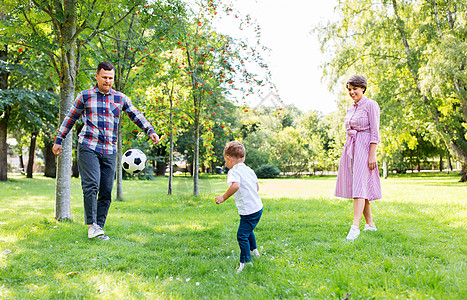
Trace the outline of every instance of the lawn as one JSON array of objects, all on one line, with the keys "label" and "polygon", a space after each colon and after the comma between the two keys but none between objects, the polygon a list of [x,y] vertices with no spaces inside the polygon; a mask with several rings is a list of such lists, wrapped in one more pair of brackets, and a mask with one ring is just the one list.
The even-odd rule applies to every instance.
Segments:
[{"label": "lawn", "polygon": [[54,180],[38,176],[33,179],[10,175],[10,181],[0,183],[0,244],[0,297],[7,299],[74,299],[262,299],[285,298],[342,299],[349,292],[352,299],[467,299],[467,183],[457,183],[459,177],[445,174],[393,176],[382,181],[384,198],[372,205],[377,232],[364,232],[353,243],[345,240],[352,218],[352,201],[332,198],[335,181],[333,176],[293,179],[260,180],[260,191],[264,204],[263,216],[255,232],[262,256],[240,274],[236,274],[239,252],[236,236],[238,217],[233,199],[217,206],[213,198],[226,190],[225,176],[201,177],[201,195],[198,199],[191,196],[192,187],[190,178],[178,177],[174,180],[174,195],[167,196],[167,178],[158,178],[154,181],[124,181],[124,202],[112,202],[105,230],[111,241],[89,240],[85,231],[80,182],[72,179],[72,207],[73,221],[61,222],[54,221]]}]

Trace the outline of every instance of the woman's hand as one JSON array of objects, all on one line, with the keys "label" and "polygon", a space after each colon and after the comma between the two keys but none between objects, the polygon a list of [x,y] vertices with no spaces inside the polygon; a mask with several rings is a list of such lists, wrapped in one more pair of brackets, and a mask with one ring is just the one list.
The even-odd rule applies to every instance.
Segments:
[{"label": "woman's hand", "polygon": [[369,169],[372,170],[376,168],[377,167],[377,163],[376,156],[374,156],[370,155],[369,160]]}]

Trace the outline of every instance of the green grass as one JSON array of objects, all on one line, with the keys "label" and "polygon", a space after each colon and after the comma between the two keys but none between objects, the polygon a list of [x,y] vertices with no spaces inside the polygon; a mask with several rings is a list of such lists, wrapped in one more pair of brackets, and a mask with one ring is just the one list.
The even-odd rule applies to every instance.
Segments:
[{"label": "green grass", "polygon": [[284,298],[341,299],[348,293],[352,294],[350,299],[466,299],[467,292],[467,184],[457,182],[458,177],[446,174],[414,176],[394,176],[382,181],[384,198],[372,206],[377,232],[363,233],[354,243],[344,240],[352,219],[352,201],[332,198],[336,177],[329,176],[295,179],[260,180],[260,192],[265,206],[263,216],[255,232],[262,257],[253,261],[254,266],[237,275],[239,250],[235,235],[239,218],[232,198],[220,205],[214,204],[213,198],[226,190],[225,176],[203,177],[200,182],[202,195],[198,198],[191,197],[192,189],[191,178],[176,177],[174,182],[174,195],[167,196],[167,179],[159,178],[155,181],[124,181],[124,202],[112,202],[105,230],[112,240],[105,242],[86,238],[80,185],[78,180],[72,180],[72,222],[58,222],[54,220],[54,181],[43,177],[31,179],[15,176],[0,185],[0,274],[0,297],[7,299],[84,299],[261,299]]}]

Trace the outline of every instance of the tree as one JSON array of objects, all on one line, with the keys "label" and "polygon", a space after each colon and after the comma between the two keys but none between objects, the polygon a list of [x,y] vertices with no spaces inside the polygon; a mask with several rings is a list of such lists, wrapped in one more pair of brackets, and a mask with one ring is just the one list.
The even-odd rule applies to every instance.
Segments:
[{"label": "tree", "polygon": [[[107,35],[107,31],[117,25],[129,15],[133,13],[137,7],[143,5],[142,1],[112,1],[112,3],[102,3],[95,1],[80,1],[74,0],[52,1],[9,1],[4,4],[6,9],[13,12],[14,18],[11,25],[19,29],[5,37],[12,42],[21,43],[28,48],[33,48],[47,55],[50,59],[50,63],[59,81],[60,95],[59,113],[61,122],[70,109],[74,99],[76,79],[81,57],[81,48],[98,34]],[[63,142],[63,154],[59,157],[57,167],[56,200],[55,219],[71,219],[70,195],[72,146],[70,134]],[[121,16],[116,20],[108,20],[111,11],[119,11],[114,15]]]},{"label": "tree", "polygon": [[[191,103],[191,109],[187,112],[193,126],[194,145],[193,150],[193,177],[194,183],[193,192],[194,196],[199,196],[199,183],[200,151],[202,147],[205,152],[205,157],[204,165],[211,165],[213,161],[213,148],[214,134],[212,128],[217,122],[215,117],[219,114],[227,114],[226,110],[223,110],[219,100],[225,96],[227,88],[232,88],[236,80],[249,84],[246,95],[254,93],[254,86],[262,85],[262,81],[246,70],[245,61],[261,61],[256,49],[225,35],[217,33],[211,25],[211,21],[221,10],[221,1],[200,1],[192,11],[187,19],[180,19],[180,28],[179,43],[184,52],[184,60],[179,62],[179,67],[185,72],[185,76],[181,78],[181,83],[188,87]],[[224,127],[227,134],[232,130]],[[247,16],[247,22],[251,23]]]},{"label": "tree", "polygon": [[[184,8],[181,2],[172,0],[170,4],[158,1],[143,6],[139,6],[137,11],[121,21],[119,25],[108,30],[109,36],[98,36],[92,47],[86,47],[84,54],[88,57],[87,64],[84,68],[91,68],[101,61],[115,62],[115,78],[114,89],[127,94],[136,104],[145,104],[149,89],[160,81],[159,66],[167,59],[158,55],[170,47],[166,40],[172,40],[173,28],[177,23],[176,19],[184,16]],[[123,150],[122,122],[119,126],[116,185],[117,189],[116,200],[123,200],[121,158]],[[86,82],[94,78],[82,78]],[[111,12],[112,17],[116,17],[116,12]]]},{"label": "tree", "polygon": [[465,14],[466,5],[464,1],[404,1],[388,0],[380,2],[372,1],[349,1],[341,2],[336,9],[346,17],[334,22],[330,22],[324,27],[318,28],[324,51],[333,51],[332,60],[327,63],[324,74],[332,87],[343,76],[356,72],[366,75],[369,79],[368,94],[381,105],[382,113],[382,127],[383,145],[396,138],[402,141],[415,141],[408,128],[427,129],[447,146],[452,156],[464,164],[467,164],[467,131],[465,125],[467,121],[467,104],[465,94],[465,57],[462,51],[455,51],[466,47],[465,41],[466,33],[464,28]]},{"label": "tree", "polygon": [[[32,166],[34,162],[35,152],[35,139],[39,133],[53,132],[52,123],[54,125],[56,96],[52,91],[46,91],[50,82],[43,72],[44,66],[47,66],[47,62],[44,56],[33,51],[25,49],[23,45],[17,46],[5,47],[5,58],[0,65],[0,72],[5,81],[4,84],[5,89],[0,90],[0,111],[3,111],[3,116],[0,121],[1,125],[1,139],[2,148],[6,148],[6,136],[8,131],[15,130],[19,132],[20,130],[31,137],[30,149],[32,152],[29,158],[27,173],[28,178],[32,178]],[[0,168],[3,175],[3,180],[7,180],[6,171],[6,150],[1,155],[1,159]],[[8,53],[8,47],[11,51]]]}]

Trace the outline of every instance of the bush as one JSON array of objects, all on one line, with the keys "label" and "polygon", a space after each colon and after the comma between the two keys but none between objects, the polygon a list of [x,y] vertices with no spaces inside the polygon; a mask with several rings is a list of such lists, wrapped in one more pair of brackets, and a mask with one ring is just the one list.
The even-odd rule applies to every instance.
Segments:
[{"label": "bush", "polygon": [[280,174],[280,170],[275,166],[273,165],[268,164],[260,166],[256,171],[256,174],[258,178],[272,178],[277,176]]}]

